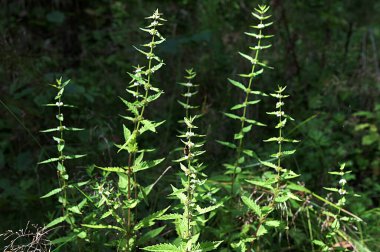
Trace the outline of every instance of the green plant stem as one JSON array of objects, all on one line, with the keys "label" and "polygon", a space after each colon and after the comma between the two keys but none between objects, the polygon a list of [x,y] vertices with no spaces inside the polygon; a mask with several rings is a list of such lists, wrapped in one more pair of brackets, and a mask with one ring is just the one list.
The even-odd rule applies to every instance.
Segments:
[{"label": "green plant stem", "polygon": [[[278,144],[278,152],[277,169],[277,189],[279,188],[280,184],[280,182],[281,176],[280,176],[282,152],[282,140],[281,142],[282,136],[282,126],[280,126],[279,129],[279,138],[280,140]],[[281,123],[282,119],[282,104],[281,106],[282,100],[281,95],[280,93],[279,100],[280,105],[279,108],[279,124]]]},{"label": "green plant stem", "polygon": [[[186,243],[192,236],[191,224],[192,218],[192,208],[191,210],[192,197],[191,178],[191,172],[189,172],[187,176],[188,181],[187,182],[187,201],[188,199],[187,206],[187,238]],[[192,159],[192,154],[190,148],[189,149],[187,164],[187,168],[191,171]],[[187,131],[191,133],[192,131],[190,127],[187,127]],[[187,140],[190,142],[191,137]]]},{"label": "green plant stem", "polygon": [[[250,77],[248,87],[246,91],[246,94],[244,102],[245,106],[244,105],[241,126],[241,132],[244,127],[245,125],[245,118],[247,113],[247,109],[248,105],[247,104],[249,97],[251,87],[253,82],[253,78],[254,78],[253,74],[255,70],[256,63],[258,59],[259,53],[260,50],[258,49],[255,54],[255,61],[252,66],[251,71],[252,76]],[[236,172],[239,160],[240,159],[243,147],[243,138],[240,138],[237,150],[237,157],[234,165],[234,169],[233,173],[231,177],[231,196],[233,196],[233,190],[235,182],[236,176]],[[260,47],[261,43],[261,39],[262,31],[260,28],[259,34],[259,38],[257,43],[257,47]],[[263,24],[262,19],[259,24]]]},{"label": "green plant stem", "polygon": [[311,221],[310,216],[309,209],[310,208],[306,207],[306,211],[307,221],[309,233],[310,239],[312,250],[312,252],[314,252],[315,251],[314,246],[313,239],[314,241],[313,235]]},{"label": "green plant stem", "polygon": [[[137,123],[134,124],[134,128],[133,132],[136,134],[136,138],[139,130],[140,129],[141,121],[143,117],[149,92],[151,77],[152,58],[151,54],[153,53],[153,48],[155,40],[155,36],[153,33],[152,38],[150,45],[149,57],[148,66],[148,70],[147,88],[145,88],[145,93],[143,101],[143,105],[141,109],[141,111],[138,117]],[[128,189],[127,196],[128,200],[132,200],[131,193],[131,180],[132,174],[134,179],[135,198],[137,198],[136,185],[137,181],[136,180],[136,175],[132,170],[132,163],[134,162],[135,158],[135,152],[131,153],[129,153],[128,160]],[[132,209],[128,208],[127,219],[127,251],[130,251],[129,244],[129,240],[131,236],[131,210]],[[156,30],[156,26],[154,26],[153,29]]]}]

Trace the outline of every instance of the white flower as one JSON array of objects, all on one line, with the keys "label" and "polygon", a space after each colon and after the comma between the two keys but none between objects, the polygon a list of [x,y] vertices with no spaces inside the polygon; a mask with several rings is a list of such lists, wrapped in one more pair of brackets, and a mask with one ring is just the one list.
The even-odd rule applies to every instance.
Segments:
[{"label": "white flower", "polygon": [[344,185],[348,182],[346,180],[342,178],[342,179],[339,180],[339,184]]},{"label": "white flower", "polygon": [[276,116],[279,117],[284,115],[284,111],[276,111]]},{"label": "white flower", "polygon": [[63,102],[56,102],[56,104],[58,107],[63,106]]},{"label": "white flower", "polygon": [[186,136],[187,138],[191,137],[195,135],[194,132],[186,132]]},{"label": "white flower", "polygon": [[339,189],[338,191],[340,195],[345,195],[346,194],[346,190],[342,189]]},{"label": "white flower", "polygon": [[280,108],[279,107],[284,105],[284,102],[277,102],[276,104],[276,108]]}]

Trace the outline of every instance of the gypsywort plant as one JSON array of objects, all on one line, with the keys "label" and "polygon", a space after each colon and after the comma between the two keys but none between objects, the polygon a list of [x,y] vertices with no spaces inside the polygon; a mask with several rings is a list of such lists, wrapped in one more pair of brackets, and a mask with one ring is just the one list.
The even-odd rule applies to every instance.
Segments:
[{"label": "gypsywort plant", "polygon": [[[340,165],[340,166],[338,171],[329,172],[332,176],[336,176],[338,179],[338,187],[324,187],[324,189],[331,192],[335,195],[337,199],[336,206],[336,210],[332,211],[325,208],[322,212],[323,217],[324,215],[324,220],[322,224],[322,230],[326,230],[325,233],[324,241],[316,239],[312,242],[319,247],[323,251],[339,250],[343,251],[346,249],[354,250],[355,246],[355,240],[348,234],[347,230],[357,230],[356,224],[362,221],[361,219],[355,216],[349,216],[342,214],[344,210],[343,208],[347,202],[347,195],[360,196],[353,193],[349,193],[347,189],[347,175],[352,171],[346,171],[345,168],[346,164],[344,163]],[[361,251],[366,251],[363,247]]]},{"label": "gypsywort plant", "polygon": [[258,99],[253,99],[253,95],[265,96],[265,94],[259,91],[255,91],[253,88],[256,77],[263,73],[265,68],[271,68],[264,63],[260,56],[261,51],[271,47],[270,43],[265,41],[272,36],[265,33],[264,29],[273,23],[267,21],[271,16],[266,14],[270,6],[260,5],[252,14],[260,22],[256,25],[251,26],[254,30],[254,32],[246,32],[245,34],[256,39],[256,45],[248,48],[252,51],[252,55],[250,55],[239,52],[240,55],[251,63],[251,72],[238,75],[246,80],[244,83],[235,80],[229,79],[229,82],[234,86],[242,90],[244,94],[244,101],[229,108],[233,112],[223,113],[228,117],[240,122],[240,126],[237,133],[234,136],[234,142],[217,141],[221,144],[233,149],[236,153],[236,157],[232,163],[223,164],[227,169],[226,174],[231,174],[231,186],[230,190],[232,195],[236,194],[237,181],[239,181],[239,176],[242,172],[242,168],[246,162],[247,159],[257,157],[254,151],[245,147],[245,137],[247,133],[251,131],[253,126],[264,126],[266,125],[248,117],[248,109],[261,101]]},{"label": "gypsywort plant", "polygon": [[301,201],[292,191],[292,187],[288,187],[288,180],[300,176],[291,170],[283,167],[282,161],[285,157],[295,153],[295,149],[287,149],[283,144],[290,143],[295,143],[299,140],[290,139],[285,136],[283,129],[289,120],[295,120],[285,112],[283,108],[285,104],[284,101],[289,96],[282,93],[286,87],[279,86],[275,93],[269,94],[273,97],[277,98],[276,107],[276,111],[266,113],[279,119],[275,127],[278,131],[278,136],[264,140],[264,142],[273,142],[277,144],[277,151],[270,155],[278,162],[273,163],[269,161],[260,161],[262,165],[273,171],[265,174],[261,179],[247,180],[248,183],[253,185],[257,188],[258,192],[262,196],[254,200],[246,194],[241,197],[243,203],[247,206],[249,210],[255,217],[246,230],[246,232],[240,242],[233,245],[247,251],[247,242],[252,249],[256,241],[262,236],[268,233],[268,229],[275,227],[276,228],[280,226],[280,220],[276,219],[274,213],[271,217],[271,213],[278,209],[276,205],[286,205],[290,199]]},{"label": "gypsywort plant", "polygon": [[68,190],[74,190],[78,187],[85,185],[88,182],[78,183],[76,184],[70,183],[69,177],[65,163],[68,160],[80,158],[86,155],[70,155],[65,152],[65,147],[66,145],[64,137],[65,132],[74,131],[79,131],[84,129],[66,126],[63,111],[64,108],[72,108],[75,106],[64,103],[63,98],[65,87],[69,84],[70,80],[62,82],[62,78],[57,79],[55,84],[49,84],[57,90],[57,92],[53,103],[45,104],[45,106],[51,107],[55,107],[57,112],[56,117],[58,124],[56,127],[41,131],[45,133],[55,133],[52,139],[56,142],[57,152],[57,156],[40,162],[39,164],[45,164],[54,163],[56,164],[56,168],[58,180],[58,187],[41,197],[46,198],[54,196],[58,196],[58,203],[59,201],[61,211],[57,218],[56,218],[44,227],[49,228],[64,222],[68,223],[71,230],[80,235],[79,229],[76,229],[77,225],[74,215],[77,214],[81,214],[81,208],[85,205],[87,200],[85,198],[77,204],[73,202],[73,198],[68,197]]},{"label": "gypsywort plant", "polygon": [[99,220],[107,224],[94,223],[88,224],[84,224],[84,226],[95,229],[106,229],[113,230],[114,244],[119,250],[126,251],[135,251],[141,243],[159,235],[163,228],[156,229],[155,231],[143,234],[141,230],[154,225],[156,219],[162,217],[167,209],[151,214],[139,220],[143,216],[138,216],[139,212],[137,208],[141,202],[145,200],[154,185],[142,186],[139,182],[137,174],[140,172],[154,167],[162,162],[164,158],[152,160],[146,159],[146,154],[155,150],[144,146],[143,143],[139,142],[141,135],[147,132],[156,132],[156,128],[164,122],[156,122],[145,117],[145,111],[148,106],[162,95],[163,91],[158,88],[155,84],[153,78],[154,73],[162,67],[164,63],[155,53],[155,48],[166,40],[160,33],[158,29],[166,20],[162,18],[162,14],[157,10],[152,15],[146,18],[150,20],[150,24],[145,27],[140,29],[149,35],[150,41],[139,48],[135,47],[136,50],[143,55],[146,60],[145,65],[141,65],[135,66],[133,73],[128,73],[131,78],[130,84],[126,90],[130,95],[127,99],[120,97],[121,101],[125,104],[127,111],[131,114],[122,116],[127,122],[123,127],[124,143],[116,144],[118,148],[118,153],[125,153],[127,156],[128,163],[123,166],[115,167],[97,167],[101,170],[116,174],[118,181],[101,200],[96,207],[101,207],[106,204],[106,211],[99,216]]},{"label": "gypsywort plant", "polygon": [[206,198],[207,191],[200,190],[200,187],[206,183],[207,177],[202,171],[205,167],[199,159],[201,155],[206,152],[201,149],[204,144],[203,137],[205,136],[196,132],[198,128],[194,122],[201,115],[191,112],[199,106],[190,105],[190,99],[198,92],[196,89],[198,85],[193,83],[196,73],[190,68],[185,76],[188,82],[178,83],[186,88],[186,92],[182,94],[186,101],[178,101],[185,111],[185,116],[182,122],[185,126],[185,130],[178,136],[184,145],[182,157],[174,161],[178,164],[183,173],[180,177],[183,188],[178,189],[172,185],[173,192],[170,196],[179,200],[180,204],[177,208],[183,212],[177,214],[174,222],[179,239],[179,243],[167,244],[159,244],[144,248],[144,250],[151,251],[172,251],[185,252],[208,251],[215,250],[221,242],[205,242],[199,241],[200,234],[204,228],[207,221],[206,214],[211,212],[221,205],[216,203],[207,207],[202,207]]}]

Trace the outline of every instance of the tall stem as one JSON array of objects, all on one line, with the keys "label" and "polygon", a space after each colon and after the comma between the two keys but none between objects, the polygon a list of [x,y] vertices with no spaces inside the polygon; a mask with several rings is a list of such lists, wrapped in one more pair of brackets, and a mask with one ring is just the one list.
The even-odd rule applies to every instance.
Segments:
[{"label": "tall stem", "polygon": [[[155,34],[153,33],[150,45],[149,57],[147,75],[147,82],[143,101],[143,105],[139,114],[137,122],[134,123],[134,129],[132,134],[136,134],[136,138],[141,125],[141,121],[143,117],[146,105],[146,103],[149,93],[150,84],[152,72],[151,71],[152,65],[152,61],[153,57],[151,56],[153,52],[154,45],[155,39]],[[134,183],[134,197],[137,198],[137,194],[136,185],[137,183],[136,178],[136,174],[132,172],[132,168],[135,158],[135,152],[130,152],[128,156],[128,182],[127,199],[130,200],[132,199],[131,186],[131,180],[133,175]],[[130,251],[129,244],[129,240],[131,236],[131,229],[132,223],[131,208],[128,208],[127,219],[127,251]],[[154,26],[152,30],[156,30],[156,26]]]},{"label": "tall stem", "polygon": [[[253,75],[255,71],[256,63],[258,59],[260,49],[256,49],[255,58],[252,66],[251,71],[252,76],[250,77],[248,87],[245,92],[246,94],[244,102],[245,105],[243,109],[243,112],[240,131],[245,127],[245,120],[247,112],[247,106],[248,108],[247,102],[248,102],[252,84],[254,76]],[[245,138],[240,138],[239,141],[237,149],[237,155],[236,160],[234,165],[234,169],[233,173],[231,177],[231,196],[233,196],[233,190],[235,182],[236,176],[236,171],[239,164],[239,159],[240,159],[243,148],[243,139]],[[261,42],[262,30],[260,29],[258,38],[257,47],[259,48],[261,44]],[[264,24],[263,23],[261,19],[260,21],[260,25]]]}]

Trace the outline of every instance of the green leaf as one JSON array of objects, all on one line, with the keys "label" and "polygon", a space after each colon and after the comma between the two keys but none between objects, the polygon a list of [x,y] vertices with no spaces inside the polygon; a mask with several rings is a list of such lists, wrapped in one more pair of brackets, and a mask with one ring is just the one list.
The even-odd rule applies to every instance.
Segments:
[{"label": "green leaf", "polygon": [[68,210],[74,213],[78,214],[82,214],[78,206],[71,206],[73,207],[69,207]]},{"label": "green leaf", "polygon": [[264,161],[259,160],[261,161],[259,162],[265,166],[272,168],[276,170],[280,168],[281,167],[279,167],[276,165],[270,162]]},{"label": "green leaf", "polygon": [[218,142],[220,144],[233,149],[235,149],[238,147],[233,143],[231,143],[229,142],[216,140],[216,142]]},{"label": "green leaf", "polygon": [[334,188],[323,187],[324,189],[329,191],[338,192],[339,190],[340,189]]},{"label": "green leaf", "polygon": [[303,186],[293,183],[289,182],[287,186],[287,188],[291,190],[298,191],[302,192],[311,193],[310,190],[309,190]]},{"label": "green leaf", "polygon": [[210,212],[218,208],[223,205],[223,203],[219,203],[219,204],[212,206],[207,207],[205,208],[201,208],[198,204],[196,207],[197,212],[202,215],[203,214]]},{"label": "green leaf", "polygon": [[327,245],[325,243],[319,240],[313,240],[312,242],[317,245],[321,247],[325,247]]},{"label": "green leaf", "polygon": [[52,246],[53,245],[60,244],[65,244],[75,239],[76,238],[76,234],[74,233],[70,233],[69,235],[58,238],[51,241]]},{"label": "green leaf", "polygon": [[149,103],[157,99],[162,95],[160,94],[164,94],[163,93],[161,90],[160,92],[153,95],[147,97],[147,102]]},{"label": "green leaf", "polygon": [[110,229],[117,230],[124,233],[127,231],[125,230],[124,229],[117,226],[111,225],[100,225],[84,224],[80,224],[84,227],[90,228],[93,229]]},{"label": "green leaf", "polygon": [[253,157],[257,159],[258,159],[258,158],[257,154],[253,151],[248,149],[243,149],[243,153],[251,157]]},{"label": "green leaf", "polygon": [[235,86],[245,91],[246,91],[246,87],[241,83],[237,81],[230,79],[228,79],[229,82]]},{"label": "green leaf", "polygon": [[145,244],[150,240],[156,237],[157,236],[165,229],[166,225],[152,230],[151,230],[144,234],[138,239],[137,244],[140,245]]},{"label": "green leaf", "polygon": [[242,104],[238,104],[233,106],[233,107],[230,108],[230,110],[236,110],[247,106],[247,104],[243,103]]},{"label": "green leaf", "polygon": [[140,134],[141,134],[146,131],[148,130],[156,133],[157,131],[156,132],[156,127],[157,127],[165,122],[166,121],[162,121],[157,123],[147,120],[142,120],[141,122],[143,125],[144,126],[139,129]]},{"label": "green leaf", "polygon": [[269,220],[265,222],[265,225],[271,227],[278,227],[280,225],[280,221],[274,220]]},{"label": "green leaf", "polygon": [[43,196],[40,197],[42,198],[47,198],[52,196],[53,195],[60,193],[63,189],[61,188],[58,188],[54,189],[48,193]]},{"label": "green leaf", "polygon": [[259,15],[253,12],[251,14],[256,18],[260,20],[265,20],[271,17],[271,15],[265,16]]},{"label": "green leaf", "polygon": [[251,124],[258,126],[264,126],[264,127],[268,125],[262,123],[255,120],[250,119],[246,119],[245,121]]},{"label": "green leaf", "polygon": [[70,127],[64,127],[64,130],[67,131],[80,131],[84,130],[84,128],[80,128]]},{"label": "green leaf", "polygon": [[182,218],[183,216],[180,214],[167,214],[163,215],[157,218],[157,220],[177,220]]},{"label": "green leaf", "polygon": [[242,127],[242,132],[246,133],[250,131],[251,131],[252,127],[252,125],[249,125],[247,126],[243,128]]},{"label": "green leaf", "polygon": [[165,213],[169,208],[168,206],[167,208],[156,212],[151,214],[144,218],[138,223],[134,226],[134,230],[136,231],[142,228],[147,227],[154,225],[155,222],[154,221],[159,218],[163,215],[165,214]]},{"label": "green leaf", "polygon": [[222,242],[223,241],[217,241],[211,242],[207,241],[205,242],[201,242],[199,245],[200,252],[201,251],[203,252],[210,251],[217,249],[218,247]]},{"label": "green leaf", "polygon": [[120,167],[100,167],[96,166],[96,168],[106,171],[113,172],[125,173],[128,171]]},{"label": "green leaf", "polygon": [[183,251],[179,249],[179,248],[172,244],[156,244],[158,245],[154,245],[143,248],[142,249],[146,251],[161,252],[179,252]]},{"label": "green leaf", "polygon": [[246,180],[246,182],[247,182],[254,185],[265,188],[272,190],[273,190],[275,189],[271,186],[271,182],[269,181],[260,181],[250,180]]},{"label": "green leaf", "polygon": [[63,222],[67,219],[67,216],[63,216],[59,217],[53,220],[44,227],[47,229],[56,225]]},{"label": "green leaf", "polygon": [[163,158],[161,159],[154,160],[148,161],[144,161],[139,164],[135,166],[133,166],[133,172],[136,172],[148,169],[153,167],[161,163],[165,158]]},{"label": "green leaf", "polygon": [[123,103],[127,106],[129,111],[131,112],[136,116],[140,115],[139,114],[137,107],[133,104],[134,103],[129,102],[121,97],[119,97]]},{"label": "green leaf", "polygon": [[225,113],[223,114],[230,118],[234,119],[241,120],[241,117],[237,115],[228,113]]},{"label": "green leaf", "polygon": [[240,52],[238,52],[242,57],[246,59],[252,63],[255,63],[257,61],[255,59],[250,56]]},{"label": "green leaf", "polygon": [[262,215],[261,209],[260,206],[259,206],[251,199],[245,196],[242,196],[241,198],[244,204],[250,208],[258,217],[261,217]]},{"label": "green leaf", "polygon": [[87,155],[67,155],[69,156],[64,156],[64,159],[76,159],[81,158]]},{"label": "green leaf", "polygon": [[131,135],[131,131],[123,124],[123,133],[125,141],[127,142]]},{"label": "green leaf", "polygon": [[50,159],[39,162],[38,164],[44,164],[58,161],[61,159],[59,158],[50,158]]},{"label": "green leaf", "polygon": [[261,225],[257,231],[257,232],[256,236],[259,237],[267,233],[267,230],[264,225]]}]

